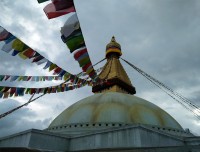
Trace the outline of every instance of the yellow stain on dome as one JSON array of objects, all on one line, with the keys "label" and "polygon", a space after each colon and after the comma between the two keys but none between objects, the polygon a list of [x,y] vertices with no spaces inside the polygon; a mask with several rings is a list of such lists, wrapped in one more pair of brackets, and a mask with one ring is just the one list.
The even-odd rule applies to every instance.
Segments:
[{"label": "yellow stain on dome", "polygon": [[107,93],[99,93],[92,96],[86,98],[76,103],[68,108],[64,111],[51,123],[49,127],[51,127],[69,124],[78,123],[87,123],[91,124],[96,123],[115,123],[138,124],[142,124],[153,125],[178,129],[182,130],[182,128],[175,119],[163,110],[157,106],[143,99],[130,95],[121,93],[113,92],[109,92]]}]

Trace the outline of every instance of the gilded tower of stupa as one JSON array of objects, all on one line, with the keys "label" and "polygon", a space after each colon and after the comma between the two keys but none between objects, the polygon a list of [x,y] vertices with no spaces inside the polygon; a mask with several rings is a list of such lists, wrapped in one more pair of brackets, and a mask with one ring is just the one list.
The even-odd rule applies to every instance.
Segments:
[{"label": "gilded tower of stupa", "polygon": [[122,54],[121,48],[120,44],[116,42],[115,37],[113,36],[110,43],[106,45],[106,54],[107,62],[104,67],[102,71],[99,75],[99,78],[105,81],[107,81],[102,84],[99,84],[95,86],[94,86],[92,91],[95,93],[112,92],[118,92],[123,93],[134,94],[136,93],[135,89],[132,85],[130,80],[126,72],[121,64],[119,60],[119,58]]}]

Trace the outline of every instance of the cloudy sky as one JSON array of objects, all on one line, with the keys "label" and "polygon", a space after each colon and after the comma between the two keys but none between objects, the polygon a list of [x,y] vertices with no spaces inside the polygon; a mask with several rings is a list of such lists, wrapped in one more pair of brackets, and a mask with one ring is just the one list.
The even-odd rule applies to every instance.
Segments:
[{"label": "cloudy sky", "polygon": [[[75,0],[75,3],[82,29],[92,62],[96,63],[105,57],[105,46],[114,34],[117,41],[122,45],[123,57],[132,63],[191,100],[196,104],[200,106],[200,43],[200,0],[98,0]],[[60,38],[60,30],[69,15],[50,20],[49,21],[43,11],[43,7],[50,2],[39,4],[34,0],[0,0],[0,25],[4,27],[51,61],[57,64],[73,74],[79,73],[81,70],[71,54]],[[42,129],[46,128],[54,118],[66,108],[77,101],[93,94],[90,87],[86,87],[76,90],[63,93],[46,95],[35,102],[12,114],[0,120],[0,137],[11,134],[31,128]],[[137,96],[141,97],[161,107],[174,117],[184,128],[189,128],[192,132],[200,135],[200,121],[196,119],[193,115],[140,75],[123,62],[122,62],[133,84],[137,90]],[[0,51],[0,74],[27,75],[53,75],[41,68],[44,66],[38,66],[27,61],[22,60],[17,57],[13,57],[4,52]],[[6,99],[0,99],[0,114],[27,101],[30,96]],[[0,82],[0,85],[19,86],[27,86],[31,87],[38,86],[48,86],[48,83],[10,83]],[[101,67],[104,63],[95,68]]]}]

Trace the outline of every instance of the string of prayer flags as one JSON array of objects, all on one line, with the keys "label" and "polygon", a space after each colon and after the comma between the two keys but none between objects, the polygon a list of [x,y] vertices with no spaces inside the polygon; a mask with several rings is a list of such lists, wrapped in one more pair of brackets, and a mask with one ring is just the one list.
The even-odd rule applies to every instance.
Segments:
[{"label": "string of prayer flags", "polygon": [[[49,71],[54,71],[54,74],[60,76],[58,77],[63,77],[63,78],[65,81],[70,80],[74,77],[78,77],[66,71],[57,65],[53,63],[47,59],[31,48],[19,39],[13,35],[5,29],[4,28],[0,26],[0,42],[4,42],[5,43],[1,49],[7,53],[8,53],[12,51],[11,55],[14,56],[18,55],[21,59],[28,59],[32,60],[32,63],[36,63],[38,65],[44,64],[45,62],[45,65],[43,69],[49,69]],[[2,80],[6,81],[10,76],[7,76]],[[35,79],[38,80],[38,79],[39,78]],[[15,80],[13,79],[12,79],[13,81]]]},{"label": "string of prayer flags", "polygon": [[[97,81],[98,79],[97,75],[93,67],[88,53],[86,48],[84,39],[80,26],[78,18],[76,13],[75,13],[70,17],[69,18],[61,29],[61,38],[65,44],[66,44],[69,49],[71,53],[75,52],[79,54],[79,51],[86,50],[86,53],[76,59],[79,63],[79,65],[82,69],[85,73],[86,72],[93,81]],[[49,19],[57,17],[62,15],[67,14],[71,12],[76,12],[73,0],[52,0],[52,3],[48,4],[44,9],[44,11]]]},{"label": "string of prayer flags", "polygon": [[[78,74],[77,73],[77,77],[90,81],[91,81],[91,79],[86,72],[82,72]],[[103,67],[101,67],[96,70],[94,71],[98,74],[102,71]]]},{"label": "string of prayer flags", "polygon": [[72,90],[83,87],[87,85],[91,85],[89,84],[91,83],[84,80],[81,81],[84,81],[76,84],[70,83],[65,83],[60,85],[47,87],[41,88],[31,88],[15,87],[10,87],[0,86],[0,98],[5,98],[3,99],[10,97],[15,97],[24,96],[26,94],[33,95],[31,94],[37,93],[35,94],[46,93],[44,94],[49,93],[47,94],[54,93],[64,92],[67,91]]},{"label": "string of prayer flags", "polygon": [[52,0],[52,3],[51,3],[44,7],[44,11],[46,15],[48,18],[49,19],[55,18],[69,13],[74,12],[75,12],[75,10],[73,0]]},{"label": "string of prayer flags", "polygon": [[70,16],[61,29],[61,37],[62,41],[66,44],[70,51],[70,52],[74,54],[74,57],[77,62],[78,60],[79,65],[82,69],[85,73],[86,72],[93,81],[96,81],[97,77],[97,75],[92,65],[85,43],[83,35],[81,30],[79,21],[76,13],[75,13]]},{"label": "string of prayer flags", "polygon": [[0,75],[0,81],[11,81],[9,82],[18,81],[36,81],[34,82],[46,81],[61,80],[63,80],[63,77],[57,76],[22,76],[6,75]]}]

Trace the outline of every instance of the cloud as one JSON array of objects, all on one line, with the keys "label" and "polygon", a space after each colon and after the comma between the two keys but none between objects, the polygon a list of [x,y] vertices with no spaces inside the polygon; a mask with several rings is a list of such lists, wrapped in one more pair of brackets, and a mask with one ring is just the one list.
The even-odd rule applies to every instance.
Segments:
[{"label": "cloud", "polygon": [[[19,132],[29,129],[33,128],[42,129],[46,128],[46,127],[49,123],[51,120],[51,118],[47,118],[43,120],[39,119],[40,120],[34,120],[33,118],[37,116],[37,114],[29,108],[28,107],[24,107],[19,110],[12,113],[5,117],[0,120],[0,128],[1,132],[0,133],[0,137]],[[22,104],[19,102],[15,100],[10,99],[3,102],[0,102],[0,110],[1,114],[10,110]]]}]

